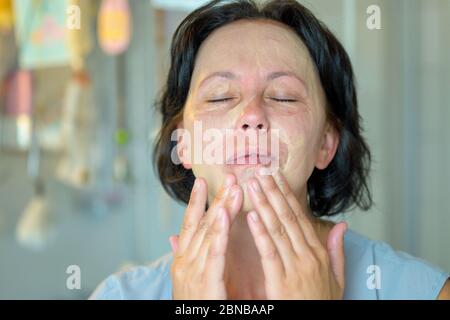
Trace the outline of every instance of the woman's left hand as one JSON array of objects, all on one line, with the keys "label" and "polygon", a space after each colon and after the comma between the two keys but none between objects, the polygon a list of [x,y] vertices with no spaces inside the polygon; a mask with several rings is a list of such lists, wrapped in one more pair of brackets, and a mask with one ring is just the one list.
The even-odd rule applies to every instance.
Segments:
[{"label": "woman's left hand", "polygon": [[247,220],[257,248],[261,257],[261,261],[264,274],[266,295],[268,299],[342,299],[344,290],[344,252],[343,237],[347,227],[345,222],[337,223],[328,234],[326,248],[321,242],[310,220],[306,215],[281,173],[277,172],[272,175],[256,174],[257,179],[251,178],[248,183],[248,193],[255,209],[247,215]]}]

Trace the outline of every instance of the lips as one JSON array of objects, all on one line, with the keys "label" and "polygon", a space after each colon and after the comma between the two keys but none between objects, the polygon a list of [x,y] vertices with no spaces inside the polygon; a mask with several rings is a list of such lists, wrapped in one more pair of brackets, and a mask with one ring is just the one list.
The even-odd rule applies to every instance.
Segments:
[{"label": "lips", "polygon": [[272,157],[265,152],[265,153],[249,148],[248,150],[238,151],[233,156],[228,158],[226,162],[227,165],[259,165],[257,164],[267,165],[271,163]]}]

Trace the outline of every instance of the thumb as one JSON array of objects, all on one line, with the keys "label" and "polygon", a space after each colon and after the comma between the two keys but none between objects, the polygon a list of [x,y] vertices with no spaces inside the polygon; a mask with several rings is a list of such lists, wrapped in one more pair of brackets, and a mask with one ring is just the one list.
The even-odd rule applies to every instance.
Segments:
[{"label": "thumb", "polygon": [[348,227],[346,222],[340,222],[333,227],[328,236],[327,243],[328,254],[329,254],[331,265],[332,270],[337,281],[340,287],[344,289],[345,277],[345,266],[344,243],[344,235]]},{"label": "thumb", "polygon": [[173,254],[174,252],[175,254],[178,248],[178,240],[179,236],[177,235],[173,235],[169,237],[169,241],[172,249]]}]

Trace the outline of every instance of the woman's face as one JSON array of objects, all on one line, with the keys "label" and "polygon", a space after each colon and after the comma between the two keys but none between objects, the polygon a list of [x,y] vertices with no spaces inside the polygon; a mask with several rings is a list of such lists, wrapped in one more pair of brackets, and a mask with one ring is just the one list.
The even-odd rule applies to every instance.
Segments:
[{"label": "woman's face", "polygon": [[[243,210],[247,211],[252,208],[246,193],[246,181],[254,175],[256,167],[269,160],[284,174],[297,197],[306,197],[306,183],[314,168],[324,169],[333,158],[338,142],[337,132],[327,122],[325,110],[326,102],[317,72],[306,47],[295,33],[281,24],[270,20],[240,20],[215,30],[202,44],[199,50],[191,80],[189,92],[180,126],[190,133],[190,144],[183,144],[179,156],[186,168],[192,168],[196,177],[203,177],[207,182],[210,202],[223,182],[226,173],[233,173],[244,190],[244,199]],[[224,150],[221,156],[224,161],[205,161],[186,156],[213,146]],[[226,134],[225,140],[210,138],[219,131]],[[230,135],[237,140],[244,141],[244,145],[232,142]],[[254,161],[249,160],[250,154],[261,156]],[[237,165],[238,159],[246,163]],[[198,135],[199,129],[203,133],[202,137]],[[266,142],[268,147],[265,151],[263,147]],[[204,152],[203,156],[213,153]],[[256,135],[258,140],[252,140]]]}]

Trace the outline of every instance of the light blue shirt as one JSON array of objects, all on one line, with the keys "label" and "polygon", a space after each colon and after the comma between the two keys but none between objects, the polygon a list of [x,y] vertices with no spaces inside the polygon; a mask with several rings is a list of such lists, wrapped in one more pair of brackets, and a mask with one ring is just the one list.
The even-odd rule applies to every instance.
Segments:
[{"label": "light blue shirt", "polygon": [[[396,251],[384,242],[371,240],[349,229],[344,236],[346,286],[343,299],[436,299],[445,282],[449,278],[450,274],[422,260],[400,251]],[[147,266],[134,267],[129,270],[112,275],[102,282],[89,299],[150,299],[154,300],[163,299],[172,299],[172,284],[170,274],[170,268],[172,260],[172,254],[168,253]]]}]

